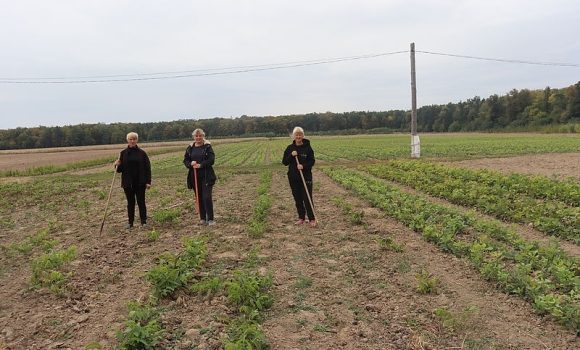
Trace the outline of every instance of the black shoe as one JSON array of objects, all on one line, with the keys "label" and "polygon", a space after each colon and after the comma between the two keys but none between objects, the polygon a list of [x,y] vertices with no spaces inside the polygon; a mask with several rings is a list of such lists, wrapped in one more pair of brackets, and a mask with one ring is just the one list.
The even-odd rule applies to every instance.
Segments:
[{"label": "black shoe", "polygon": [[133,226],[133,224],[128,224],[123,228],[127,229],[131,229]]}]

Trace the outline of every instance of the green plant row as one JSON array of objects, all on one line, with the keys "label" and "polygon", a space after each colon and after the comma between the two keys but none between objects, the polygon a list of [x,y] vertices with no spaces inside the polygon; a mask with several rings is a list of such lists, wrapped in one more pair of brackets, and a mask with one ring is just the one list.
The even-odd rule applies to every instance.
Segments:
[{"label": "green plant row", "polygon": [[412,161],[393,161],[386,164],[390,167],[403,171],[415,171],[420,166],[420,171],[439,176],[453,178],[465,182],[474,181],[489,187],[502,188],[512,193],[524,194],[531,197],[539,199],[549,199],[563,202],[572,206],[580,206],[580,184],[577,178],[571,177],[561,180],[540,175],[530,175],[511,172],[507,174],[490,169],[469,169],[462,167]]},{"label": "green plant row", "polygon": [[429,241],[433,242],[443,251],[451,253],[467,261],[487,279],[496,283],[501,290],[518,295],[531,302],[539,312],[552,314],[560,323],[577,331],[580,330],[580,301],[577,297],[580,293],[580,278],[576,275],[580,269],[580,262],[560,249],[556,241],[545,245],[524,240],[500,221],[481,218],[472,211],[466,211],[431,202],[424,196],[407,193],[376,178],[346,168],[322,167],[323,171],[342,186],[353,191],[393,217],[401,221],[414,230],[421,233]]},{"label": "green plant row", "polygon": [[[234,167],[241,166],[249,160],[255,152],[262,148],[267,148],[268,141],[262,140],[251,142],[241,142],[233,144],[218,145],[213,149],[216,153],[216,159],[215,166]],[[262,157],[261,164],[263,164],[264,160]]]},{"label": "green plant row", "polygon": [[262,237],[268,228],[268,222],[267,217],[273,202],[272,198],[267,194],[270,187],[272,178],[272,172],[268,170],[263,172],[260,177],[261,182],[257,189],[258,197],[252,210],[253,214],[246,226],[251,237]]},{"label": "green plant row", "polygon": [[[569,205],[558,199],[539,199],[534,193],[540,191],[537,187],[533,190],[526,186],[526,182],[530,187],[533,181],[520,181],[524,176],[515,176],[505,175],[487,170],[476,171],[464,168],[443,166],[421,161],[391,161],[385,164],[379,164],[364,166],[359,168],[376,176],[410,186],[416,189],[447,200],[456,204],[474,207],[483,212],[501,219],[517,223],[531,224],[539,231],[580,244],[580,209]],[[556,193],[557,189],[562,190],[559,182],[552,180],[555,184],[551,186],[549,181],[543,181],[545,189],[552,188],[547,192]],[[576,185],[574,190],[580,192],[580,186]],[[569,182],[568,187],[573,185]]]},{"label": "green plant row", "polygon": [[119,348],[128,350],[137,349],[156,349],[167,332],[162,326],[162,315],[154,306],[160,298],[171,296],[178,290],[186,288],[192,292],[204,295],[215,294],[225,290],[228,303],[235,305],[239,313],[233,320],[223,319],[228,325],[225,331],[228,337],[224,339],[224,349],[268,349],[268,344],[259,323],[262,319],[261,312],[272,306],[274,299],[269,295],[268,291],[272,284],[272,275],[263,276],[248,270],[234,270],[231,276],[209,276],[204,271],[204,266],[207,250],[204,239],[199,237],[195,239],[184,237],[182,241],[185,245],[185,250],[176,255],[166,252],[159,257],[156,265],[145,273],[145,279],[151,283],[151,298],[149,303],[143,303],[131,302],[127,303],[129,314],[128,320],[124,322],[124,328],[116,331],[117,339],[120,343]]}]

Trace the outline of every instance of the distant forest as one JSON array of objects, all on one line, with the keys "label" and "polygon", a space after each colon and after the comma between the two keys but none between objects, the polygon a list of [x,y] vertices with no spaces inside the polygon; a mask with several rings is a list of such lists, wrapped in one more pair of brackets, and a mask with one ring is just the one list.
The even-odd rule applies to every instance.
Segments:
[{"label": "distant forest", "polygon": [[[308,135],[342,135],[368,133],[398,133],[411,131],[411,110],[391,110],[382,112],[368,111],[356,111],[340,113],[331,112],[259,117],[245,115],[235,118],[189,119],[165,122],[96,124],[84,124],[49,127],[19,128],[0,131],[0,150],[99,145],[124,143],[127,132],[136,131],[141,142],[168,141],[190,139],[192,131],[201,127],[206,133],[206,138],[261,137],[289,136],[295,126],[302,126]],[[554,89],[547,87],[542,90],[514,89],[505,95],[492,95],[487,98],[474,97],[463,102],[424,106],[417,110],[417,133],[470,132],[544,132],[575,133],[580,132],[580,82],[566,88]]]}]

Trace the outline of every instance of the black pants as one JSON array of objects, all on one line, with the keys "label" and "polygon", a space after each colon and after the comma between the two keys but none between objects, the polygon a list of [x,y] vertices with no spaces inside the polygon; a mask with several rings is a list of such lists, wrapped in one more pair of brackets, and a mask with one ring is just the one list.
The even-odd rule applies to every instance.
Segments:
[{"label": "black pants", "polygon": [[146,188],[144,184],[140,184],[129,188],[123,188],[127,199],[127,211],[129,224],[133,226],[135,215],[135,204],[137,203],[139,208],[139,212],[141,224],[146,224],[147,220],[147,212],[145,200],[145,196]]},{"label": "black pants", "polygon": [[[300,219],[305,219],[306,215],[310,221],[315,220],[315,216],[306,192],[305,189],[304,184],[301,179],[299,180],[290,180],[289,178],[289,182],[292,193],[294,199],[297,212]],[[308,189],[308,193],[312,199],[313,184],[311,180],[306,180],[306,186]]]},{"label": "black pants", "polygon": [[214,212],[212,194],[213,185],[205,184],[204,179],[198,179],[198,190],[197,194],[199,195],[199,203],[200,219],[205,220],[214,220]]}]

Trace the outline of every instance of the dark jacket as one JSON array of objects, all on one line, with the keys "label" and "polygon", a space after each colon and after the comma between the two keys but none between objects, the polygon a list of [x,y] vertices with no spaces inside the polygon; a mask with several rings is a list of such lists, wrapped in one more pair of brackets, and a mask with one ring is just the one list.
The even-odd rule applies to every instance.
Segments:
[{"label": "dark jacket", "polygon": [[[122,173],[121,180],[121,188],[130,188],[133,186],[131,174],[136,174],[139,179],[139,184],[143,185],[147,184],[151,184],[151,166],[149,158],[145,151],[136,146],[135,148],[128,147],[121,151],[119,157],[121,164],[117,168],[117,173]],[[129,161],[129,156],[132,159],[138,158],[138,163],[133,168],[129,169],[131,165]],[[132,153],[136,151],[136,154]]]},{"label": "dark jacket", "polygon": [[287,175],[290,180],[301,180],[300,172],[297,167],[296,159],[291,155],[292,151],[296,150],[298,154],[298,160],[303,167],[302,173],[306,181],[312,181],[312,168],[315,163],[315,158],[313,150],[308,139],[303,139],[303,144],[299,146],[296,145],[295,141],[285,149],[283,156],[282,163],[288,167]]},{"label": "dark jacket", "polygon": [[[202,181],[206,185],[214,185],[217,179],[216,175],[213,168],[213,165],[215,161],[215,154],[213,149],[209,141],[205,140],[204,142],[202,156],[201,168],[197,169],[198,175],[198,181]],[[190,143],[188,146],[184,155],[183,164],[189,169],[187,179],[187,185],[188,189],[194,189],[194,177],[193,172],[194,170],[191,166],[191,161],[194,160],[191,153],[194,147],[194,143]]]}]

